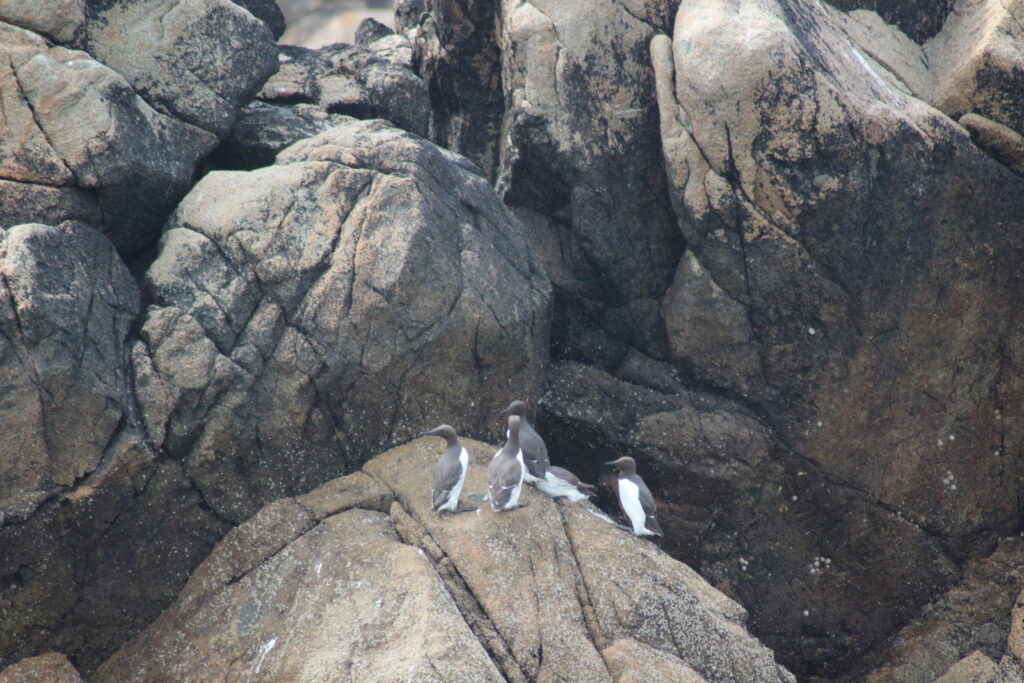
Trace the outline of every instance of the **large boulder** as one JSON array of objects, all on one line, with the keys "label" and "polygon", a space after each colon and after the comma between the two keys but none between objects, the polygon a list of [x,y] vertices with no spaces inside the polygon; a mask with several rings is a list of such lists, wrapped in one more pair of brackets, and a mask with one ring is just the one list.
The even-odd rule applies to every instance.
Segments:
[{"label": "large boulder", "polygon": [[152,301],[132,356],[140,403],[152,442],[181,458],[213,509],[239,522],[269,500],[300,491],[359,465],[377,450],[458,414],[460,431],[484,435],[495,414],[513,397],[538,395],[548,354],[549,283],[532,255],[520,227],[468,161],[379,121],[349,121],[279,153],[276,165],[251,172],[210,172],[188,195],[171,218],[158,257],[145,276]]},{"label": "large boulder", "polygon": [[[739,5],[717,0],[697,0],[681,5],[672,38],[658,36],[652,44],[662,122],[665,165],[680,226],[690,247],[662,304],[675,368],[687,379],[737,400],[774,431],[785,450],[822,472],[828,482],[866,494],[867,501],[940,542],[949,563],[990,548],[995,535],[1013,532],[1019,525],[1020,462],[1013,457],[1022,439],[1022,286],[1019,276],[1024,189],[1021,179],[979,152],[961,127],[908,93],[897,77],[861,49],[845,17],[823,5],[798,0]],[[769,642],[792,650],[786,661],[804,661],[808,672],[835,674],[886,631],[882,628],[839,630],[869,613],[877,627],[905,622],[915,603],[950,580],[914,578],[916,571],[936,572],[931,562],[879,578],[878,583],[918,582],[924,589],[888,603],[849,604],[820,620],[791,620],[777,632],[768,599],[751,609],[776,635]],[[890,535],[867,536],[863,556],[851,558],[866,571]],[[850,508],[840,514],[842,534],[856,525],[859,514]],[[827,595],[833,600],[845,588],[836,584]]]},{"label": "large boulder", "polygon": [[[562,505],[530,489],[523,494],[530,507],[499,515],[488,510],[457,516],[431,514],[423,480],[441,450],[436,440],[422,439],[372,459],[364,469],[303,496],[273,503],[227,536],[194,574],[174,605],[138,637],[103,664],[92,679],[99,681],[230,678],[257,675],[300,681],[322,680],[343,674],[359,680],[596,680],[655,680],[669,672],[687,676],[669,680],[790,681],[794,678],[774,661],[772,654],[745,631],[743,609],[647,541],[634,538],[599,518],[590,504]],[[483,491],[486,466],[494,447],[466,441],[472,460],[465,491]]]},{"label": "large boulder", "polygon": [[86,225],[70,222],[55,227],[33,223],[0,231],[0,419],[5,431],[0,443],[0,525],[12,519],[23,519],[45,500],[68,490],[96,468],[128,411],[126,345],[129,328],[139,308],[137,287],[109,241]]},{"label": "large boulder", "polygon": [[270,30],[246,11],[228,0],[190,0],[161,11],[159,2],[122,0],[102,3],[0,0],[0,41],[6,49],[0,64],[0,89],[5,116],[0,128],[4,142],[0,147],[0,225],[75,219],[92,221],[125,254],[131,254],[154,240],[162,223],[192,182],[196,164],[227,134],[237,112],[277,67],[276,50]]}]

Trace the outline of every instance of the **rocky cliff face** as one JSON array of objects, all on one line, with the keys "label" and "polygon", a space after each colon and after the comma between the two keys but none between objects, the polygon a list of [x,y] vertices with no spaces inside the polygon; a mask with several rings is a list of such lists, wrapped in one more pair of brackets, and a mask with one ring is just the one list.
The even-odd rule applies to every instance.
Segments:
[{"label": "rocky cliff face", "polygon": [[[397,3],[397,32],[367,23],[355,42],[312,50],[273,44],[284,27],[272,2],[227,0],[63,2],[0,0],[0,663],[59,650],[86,674],[109,678],[401,676],[408,670],[439,679],[766,680],[785,676],[745,626],[802,678],[927,681],[942,676],[1019,676],[1020,633],[1010,616],[1019,592],[1024,372],[1024,90],[1024,3],[1013,0],[949,0],[941,3],[683,0],[594,3],[413,0]],[[477,438],[498,439],[497,411],[515,397],[529,401],[554,461],[594,482],[615,454],[633,455],[658,500],[666,550],[749,610],[750,617],[648,543],[632,541],[578,507],[545,503],[505,516],[430,517],[422,508],[429,448],[419,443],[388,452],[354,475],[306,493],[441,421]],[[336,650],[316,628],[323,616],[343,635]],[[56,672],[67,663],[53,657],[23,666]]]}]

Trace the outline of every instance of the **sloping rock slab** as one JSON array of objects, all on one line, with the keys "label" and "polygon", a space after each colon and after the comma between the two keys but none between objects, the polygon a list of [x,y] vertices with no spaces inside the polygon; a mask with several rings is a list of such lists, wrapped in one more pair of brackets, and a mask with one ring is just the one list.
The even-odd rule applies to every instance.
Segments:
[{"label": "sloping rock slab", "polygon": [[[510,680],[610,680],[609,666],[600,652],[618,638],[628,638],[654,648],[714,681],[789,680],[789,673],[774,663],[773,654],[749,635],[743,626],[747,615],[740,606],[711,587],[690,568],[666,555],[650,542],[635,538],[596,516],[590,504],[564,505],[528,487],[520,500],[529,506],[507,513],[493,513],[485,503],[482,511],[448,518],[429,513],[428,473],[440,451],[428,441],[417,441],[380,455],[365,466],[365,471],[392,488],[407,520],[397,519],[402,535],[423,546],[442,568],[453,566],[459,578],[451,581],[472,595],[484,617],[477,630],[491,634],[492,651]],[[486,464],[496,449],[480,443],[465,444],[473,458],[463,491],[476,494],[486,490]]]},{"label": "sloping rock slab", "polygon": [[[531,506],[511,512],[436,516],[429,512],[429,472],[440,451],[433,439],[422,439],[389,451],[367,464],[365,471],[332,481],[310,494],[273,503],[226,536],[196,571],[174,605],[137,638],[103,664],[92,680],[244,680],[255,676],[300,681],[351,678],[355,680],[497,681],[558,680],[654,680],[682,672],[692,681],[793,681],[767,650],[743,630],[744,610],[648,542],[636,539],[595,516],[590,505],[564,506],[530,489],[524,493]],[[466,440],[472,460],[466,491],[483,490],[486,465],[494,447]],[[650,654],[628,662],[630,653]]]},{"label": "sloping rock slab", "polygon": [[92,679],[96,681],[158,680],[247,680],[253,678],[299,681],[352,680],[501,681],[500,675],[466,625],[423,552],[400,541],[386,514],[377,509],[386,499],[368,477],[359,473],[348,478],[342,491],[315,492],[312,496],[337,509],[324,516],[301,497],[272,504],[228,535],[196,571],[176,603],[142,635],[106,662]]}]

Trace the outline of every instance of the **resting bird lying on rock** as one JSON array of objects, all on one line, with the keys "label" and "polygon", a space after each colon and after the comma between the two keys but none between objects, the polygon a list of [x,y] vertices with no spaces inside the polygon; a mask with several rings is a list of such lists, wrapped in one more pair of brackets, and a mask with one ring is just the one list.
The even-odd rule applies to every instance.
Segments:
[{"label": "resting bird lying on rock", "polygon": [[573,502],[584,500],[594,495],[596,490],[595,486],[583,483],[572,472],[557,466],[550,466],[546,469],[544,479],[538,480],[535,484],[538,489],[556,499],[563,496]]},{"label": "resting bird lying on rock", "polygon": [[549,465],[549,458],[546,444],[526,419],[526,404],[520,400],[513,400],[507,408],[499,414],[504,415],[514,415],[520,417],[520,430],[519,441],[523,456],[523,460],[526,467],[525,480],[530,483],[536,483],[544,479],[545,472]]},{"label": "resting bird lying on rock", "polygon": [[446,439],[447,447],[435,466],[433,473],[432,512],[448,511],[454,514],[469,511],[477,511],[477,507],[459,507],[459,500],[468,468],[469,455],[461,445],[453,427],[444,424],[423,433],[419,436],[436,436]]},{"label": "resting bird lying on rock", "polygon": [[490,504],[494,511],[503,511],[525,506],[518,503],[526,470],[519,442],[520,418],[515,415],[510,415],[508,423],[508,439],[505,444],[494,456],[488,466],[488,487]]},{"label": "resting bird lying on rock", "polygon": [[652,495],[642,478],[636,472],[636,462],[632,457],[625,456],[604,464],[615,469],[617,473],[616,491],[619,504],[623,512],[630,521],[633,535],[651,535],[662,536],[663,534],[656,517],[656,506]]}]

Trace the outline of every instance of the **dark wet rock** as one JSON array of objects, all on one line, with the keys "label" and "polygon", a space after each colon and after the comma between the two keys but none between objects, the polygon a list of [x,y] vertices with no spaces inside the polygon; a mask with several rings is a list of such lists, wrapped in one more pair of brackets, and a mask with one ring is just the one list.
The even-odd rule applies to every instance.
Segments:
[{"label": "dark wet rock", "polygon": [[975,652],[998,664],[1005,654],[1018,659],[1024,652],[1012,632],[1021,630],[1019,600],[1024,584],[1024,538],[1013,537],[1005,540],[988,556],[971,561],[965,566],[963,579],[931,603],[906,626],[866,658],[863,664],[845,679],[879,683],[883,681],[898,683],[937,679],[960,660]]},{"label": "dark wet rock", "polygon": [[224,170],[251,170],[272,164],[278,152],[300,140],[311,137],[345,121],[347,118],[339,114],[328,114],[322,107],[312,104],[281,105],[255,100],[241,110],[230,134],[207,161],[213,168]]},{"label": "dark wet rock", "polygon": [[465,155],[477,163],[492,183],[497,178],[500,164],[501,126],[505,103],[502,82],[502,45],[498,31],[500,3],[495,0],[400,0],[396,6],[396,20],[400,30],[415,30],[415,70],[428,82],[431,113],[431,139],[442,146]]},{"label": "dark wet rock", "polygon": [[[553,463],[564,464],[586,481],[600,480],[603,462],[630,454],[656,497],[666,550],[694,565],[712,584],[751,608],[751,625],[784,659],[819,658],[826,661],[858,643],[864,633],[889,633],[933,595],[958,579],[958,571],[937,541],[914,524],[855,489],[832,479],[822,469],[792,453],[753,413],[737,403],[712,394],[687,390],[663,365],[635,355],[624,366],[628,382],[575,362],[554,364],[537,419]],[[783,636],[794,624],[799,625],[801,637]],[[616,505],[605,495],[605,509],[614,513]],[[845,624],[841,639],[834,632],[839,623]],[[651,377],[661,379],[661,387],[652,386]]]},{"label": "dark wet rock", "polygon": [[874,11],[888,23],[894,25],[915,41],[922,44],[939,32],[953,9],[956,0],[827,0],[829,4],[843,11],[866,10]]},{"label": "dark wet rock", "polygon": [[133,355],[139,397],[153,442],[182,458],[210,504],[224,516],[241,521],[268,500],[299,491],[360,464],[373,451],[458,414],[460,433],[483,434],[511,394],[537,396],[547,357],[549,302],[548,281],[531,255],[519,226],[468,161],[381,122],[349,121],[279,153],[277,165],[247,173],[209,173],[186,198],[169,222],[159,256],[146,274],[152,303]]},{"label": "dark wet rock", "polygon": [[212,515],[176,462],[157,463],[137,432],[128,430],[116,438],[104,467],[75,490],[45,503],[26,521],[0,526],[0,667],[53,648],[72,656],[83,674],[89,675],[107,656],[154,619],[173,598],[194,568],[230,526]]},{"label": "dark wet rock", "polygon": [[[647,46],[652,36],[670,26],[675,2],[649,2],[636,5],[613,3],[603,5],[527,3],[503,8],[500,22],[503,115],[498,186],[508,204],[521,215],[526,212],[535,243],[543,244],[561,316],[556,317],[555,338],[578,339],[572,328],[597,328],[623,342],[640,346],[664,333],[660,315],[638,316],[626,327],[604,319],[603,309],[629,307],[633,301],[660,299],[671,282],[685,243],[674,223],[662,165],[653,161],[660,149],[654,82]],[[592,341],[574,342],[557,354],[567,359],[600,356],[599,334]],[[449,45],[443,35],[456,30],[436,16],[441,47]],[[451,66],[445,71],[441,62],[436,68],[453,80],[466,66]],[[489,64],[485,51],[469,64]]]}]

